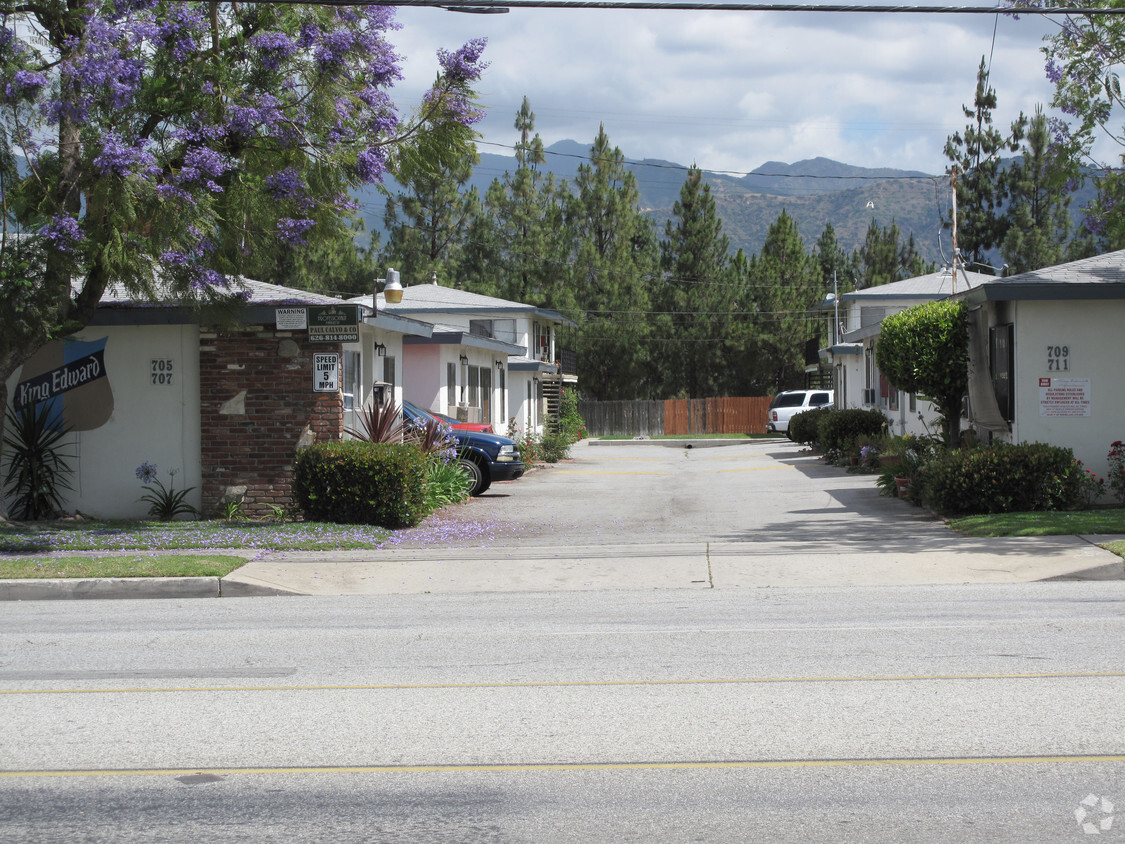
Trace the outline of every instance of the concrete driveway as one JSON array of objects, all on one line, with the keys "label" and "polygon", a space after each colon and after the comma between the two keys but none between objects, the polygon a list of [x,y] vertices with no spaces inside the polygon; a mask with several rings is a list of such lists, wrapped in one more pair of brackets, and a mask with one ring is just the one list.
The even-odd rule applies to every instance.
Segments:
[{"label": "concrete driveway", "polygon": [[1122,578],[1122,560],[1083,537],[976,539],[957,536],[931,515],[898,500],[880,496],[870,475],[853,475],[827,465],[788,441],[751,441],[733,445],[702,441],[689,444],[644,441],[617,443],[584,442],[574,447],[570,461],[533,471],[518,481],[494,485],[485,495],[428,519],[422,527],[398,532],[381,551],[272,553],[223,580],[223,594],[269,591],[309,594],[392,593],[638,588],[708,588],[1025,582],[1055,578]]}]

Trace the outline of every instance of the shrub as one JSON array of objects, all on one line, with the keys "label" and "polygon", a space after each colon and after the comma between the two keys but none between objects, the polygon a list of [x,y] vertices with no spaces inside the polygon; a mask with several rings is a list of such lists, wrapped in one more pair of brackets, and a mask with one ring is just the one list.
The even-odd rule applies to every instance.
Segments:
[{"label": "shrub", "polygon": [[166,488],[157,476],[157,466],[145,460],[135,471],[136,476],[147,489],[137,500],[149,504],[148,515],[163,522],[173,520],[182,515],[199,516],[198,510],[188,503],[185,498],[196,488],[188,487],[176,490],[174,486],[174,477],[176,470],[169,470],[170,482]]},{"label": "shrub", "polygon": [[876,348],[876,361],[880,371],[893,386],[904,391],[930,397],[944,418],[947,440],[952,446],[957,447],[960,430],[961,401],[967,390],[968,378],[968,324],[964,302],[955,300],[942,300],[919,305],[888,316],[882,322]]},{"label": "shrub", "polygon": [[845,450],[860,437],[876,438],[885,434],[886,422],[884,415],[878,410],[843,409],[826,413],[818,418],[818,441],[825,450]]},{"label": "shrub", "polygon": [[578,391],[572,388],[561,391],[558,424],[559,434],[565,437],[570,444],[584,439],[587,434],[586,425],[578,410]]},{"label": "shrub", "polygon": [[808,445],[813,445],[819,442],[818,429],[820,420],[825,414],[835,412],[829,408],[819,408],[799,412],[791,417],[788,427],[788,438],[795,442]]},{"label": "shrub", "polygon": [[54,413],[52,403],[45,402],[38,405],[24,405],[18,410],[7,409],[7,428],[4,435],[3,448],[7,462],[7,471],[4,477],[4,490],[13,497],[15,517],[34,520],[52,516],[62,508],[61,491],[73,489],[68,478],[74,472],[67,461],[75,455],[62,451],[62,441],[69,432]]},{"label": "shrub", "polygon": [[469,498],[472,487],[472,481],[456,460],[450,461],[444,460],[435,455],[429,455],[427,461],[425,496],[425,512],[429,513],[449,504],[464,502]]},{"label": "shrub", "polygon": [[418,446],[411,444],[379,444],[356,441],[316,443],[298,453],[294,468],[293,496],[307,519],[340,523],[370,524],[388,528],[413,527],[427,514],[425,501],[427,458]]},{"label": "shrub", "polygon": [[1107,478],[1108,484],[1120,503],[1125,503],[1125,445],[1120,441],[1115,441],[1111,445],[1108,455],[1109,470]]},{"label": "shrub", "polygon": [[573,441],[565,434],[544,433],[539,439],[538,447],[542,461],[548,463],[556,463],[569,457],[569,450]]},{"label": "shrub", "polygon": [[358,410],[358,420],[359,424],[357,428],[346,428],[344,432],[358,440],[376,443],[394,443],[402,441],[404,428],[401,421],[400,410],[394,401],[390,400],[385,405],[374,403]]},{"label": "shrub", "polygon": [[1001,442],[969,450],[951,451],[925,465],[921,473],[922,500],[942,515],[1035,511],[1039,510],[1077,509],[1083,502],[1083,469],[1077,464],[1070,449],[1038,443],[1012,445]]}]

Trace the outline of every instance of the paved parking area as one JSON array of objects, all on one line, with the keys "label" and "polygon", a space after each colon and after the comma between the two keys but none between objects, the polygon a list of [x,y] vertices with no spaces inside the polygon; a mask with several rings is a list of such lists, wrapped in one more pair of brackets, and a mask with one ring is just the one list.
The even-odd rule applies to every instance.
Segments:
[{"label": "paved parking area", "polygon": [[881,585],[1031,581],[1055,578],[1121,578],[1122,560],[1083,537],[980,539],[958,536],[928,512],[878,494],[872,476],[851,474],[825,464],[793,443],[773,441],[693,448],[652,443],[578,444],[570,461],[536,470],[516,482],[494,485],[487,494],[432,518],[419,528],[399,532],[381,551],[270,554],[224,579],[224,594],[272,589],[308,594],[509,591],[634,588],[752,588],[790,586]]}]

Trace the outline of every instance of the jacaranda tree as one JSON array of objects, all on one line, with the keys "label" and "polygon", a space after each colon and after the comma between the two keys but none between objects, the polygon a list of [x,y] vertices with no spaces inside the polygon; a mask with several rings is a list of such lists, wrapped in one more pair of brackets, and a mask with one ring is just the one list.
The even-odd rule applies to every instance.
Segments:
[{"label": "jacaranda tree", "polygon": [[350,188],[379,181],[398,155],[431,156],[462,149],[473,138],[472,124],[480,118],[471,87],[483,68],[481,39],[439,56],[437,82],[410,116],[401,118],[388,92],[401,74],[389,35],[397,28],[391,8],[139,0],[0,0],[0,180],[3,238],[0,242],[0,405],[7,403],[5,381],[40,345],[85,326],[108,285],[120,285],[133,294],[207,304],[238,296],[231,281],[263,253],[311,244],[349,227]]}]

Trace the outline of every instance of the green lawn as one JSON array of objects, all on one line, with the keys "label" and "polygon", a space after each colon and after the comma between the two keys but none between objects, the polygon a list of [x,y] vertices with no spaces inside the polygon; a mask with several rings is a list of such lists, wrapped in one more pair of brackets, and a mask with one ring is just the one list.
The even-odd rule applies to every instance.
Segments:
[{"label": "green lawn", "polygon": [[952,519],[948,522],[952,529],[968,536],[1037,536],[1060,535],[1125,534],[1125,508],[1115,507],[1069,512],[1033,512],[974,515]]},{"label": "green lawn", "polygon": [[[221,549],[298,550],[375,549],[387,540],[391,532],[377,527],[309,522],[266,523],[214,521],[84,521],[54,521],[0,526],[0,579],[94,577],[224,576],[245,563],[245,557],[220,554]],[[167,551],[201,551],[205,553],[171,554]],[[94,552],[72,555],[58,552]]]},{"label": "green lawn", "polygon": [[381,528],[359,525],[343,525],[313,522],[259,523],[255,522],[197,521],[154,522],[148,521],[90,521],[43,521],[24,525],[0,525],[0,552],[20,554],[66,551],[145,551],[243,549],[274,550],[374,549],[387,540],[391,532]]},{"label": "green lawn", "polygon": [[218,577],[223,577],[246,563],[246,558],[223,555],[180,555],[97,554],[84,556],[0,557],[0,579],[81,578]]}]

